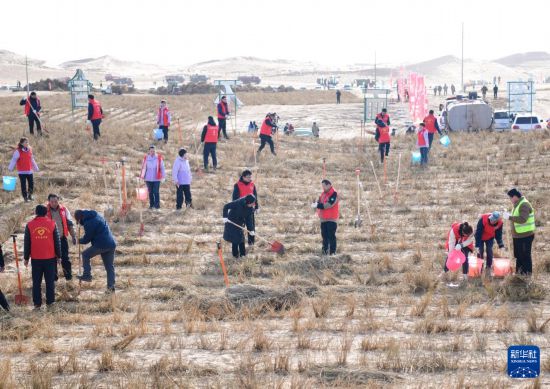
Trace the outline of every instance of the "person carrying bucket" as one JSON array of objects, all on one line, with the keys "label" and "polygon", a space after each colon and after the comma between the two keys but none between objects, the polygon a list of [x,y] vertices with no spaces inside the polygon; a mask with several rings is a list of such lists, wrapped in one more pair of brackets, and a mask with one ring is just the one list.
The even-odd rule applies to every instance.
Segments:
[{"label": "person carrying bucket", "polygon": [[211,154],[213,166],[213,170],[216,171],[217,167],[217,158],[216,151],[218,139],[218,127],[215,122],[212,116],[209,116],[207,124],[203,128],[201,136],[201,141],[204,145],[203,150],[203,160],[204,170],[208,171],[209,161],[209,157]]},{"label": "person carrying bucket", "polygon": [[255,242],[255,219],[254,215],[258,210],[257,191],[254,183],[252,180],[252,172],[248,169],[243,171],[238,182],[234,186],[232,197],[233,201],[251,194],[256,198],[253,209],[249,210],[246,215],[245,220],[246,227],[249,232],[248,235],[248,245],[253,246]]},{"label": "person carrying bucket", "polygon": [[311,208],[315,209],[320,219],[321,224],[322,246],[322,251],[323,255],[334,255],[336,252],[337,244],[336,233],[339,216],[339,197],[337,193],[329,180],[324,179],[321,183],[323,191],[317,201],[315,201],[311,204]]},{"label": "person carrying bucket", "polygon": [[416,145],[419,149],[421,157],[420,162],[421,166],[427,166],[428,162],[429,146],[429,136],[428,132],[425,127],[425,125],[423,122],[419,124],[417,135],[417,140]]},{"label": "person carrying bucket", "polygon": [[275,156],[277,155],[275,151],[275,147],[273,142],[272,137],[273,132],[277,129],[277,125],[273,121],[275,115],[268,113],[265,118],[261,126],[260,131],[260,137],[261,143],[259,148],[257,151],[258,156],[267,143],[270,147],[271,153]]},{"label": "person carrying bucket", "polygon": [[37,133],[39,136],[42,135],[42,131],[41,122],[39,118],[41,109],[41,104],[40,100],[37,96],[35,91],[30,93],[29,98],[24,98],[20,101],[20,105],[24,106],[24,113],[28,119],[29,131],[31,135],[34,135],[34,125],[36,122],[37,129]]},{"label": "person carrying bucket", "polygon": [[35,210],[36,217],[26,225],[24,236],[24,260],[25,266],[28,266],[29,259],[31,259],[32,275],[32,296],[35,309],[40,309],[42,302],[41,287],[42,279],[45,279],[46,289],[46,303],[49,308],[55,301],[55,278],[57,274],[57,263],[61,257],[61,246],[59,234],[55,222],[47,216],[48,209],[43,205],[38,205]]},{"label": "person carrying bucket", "polygon": [[157,114],[157,124],[159,129],[162,129],[165,145],[168,141],[168,137],[169,127],[171,123],[171,114],[167,106],[166,100],[161,100],[159,108]]},{"label": "person carrying bucket", "polygon": [[[246,256],[246,250],[243,229],[246,223],[246,217],[255,205],[256,199],[254,195],[250,194],[224,205],[222,217],[223,215],[224,230],[223,239],[232,243],[232,255],[236,258]],[[249,232],[254,236],[254,231]]]},{"label": "person carrying bucket", "polygon": [[191,188],[192,176],[188,158],[187,152],[184,148],[180,148],[172,169],[172,179],[177,189],[176,200],[176,209],[181,210],[185,197],[185,202],[186,208],[193,208],[192,203]]},{"label": "person carrying bucket", "polygon": [[35,161],[32,150],[26,137],[21,138],[17,147],[13,154],[11,161],[8,167],[9,172],[12,172],[16,166],[21,185],[21,193],[24,200],[26,202],[33,200],[34,181],[33,176],[33,172],[38,172],[39,170],[37,163]]},{"label": "person carrying bucket", "polygon": [[380,163],[383,164],[385,157],[389,157],[390,145],[390,118],[387,113],[387,109],[383,108],[381,112],[376,115],[375,122],[376,126],[375,139],[379,145],[380,159],[381,157]]},{"label": "person carrying bucket", "polygon": [[100,125],[104,116],[102,108],[100,103],[95,99],[94,95],[90,94],[88,96],[88,113],[87,120],[91,125],[93,129],[93,139],[98,140],[100,136]]},{"label": "person carrying bucket", "polygon": [[[456,221],[452,226],[448,233],[448,236],[445,247],[447,251],[447,257],[452,253],[453,250],[460,250],[464,255],[466,259],[462,264],[463,280],[467,282],[468,276],[468,255],[473,252],[474,246],[474,237],[473,228],[466,222],[461,223]],[[444,274],[446,274],[449,270],[446,262],[447,258],[446,258],[444,266]]]},{"label": "person carrying bucket", "polygon": [[504,248],[504,245],[502,237],[502,228],[503,224],[500,213],[496,211],[482,215],[478,221],[475,234],[475,246],[477,249],[477,257],[483,260],[484,252],[485,251],[487,256],[486,261],[486,276],[488,276],[493,262],[493,246],[495,238],[500,249]]},{"label": "person carrying bucket", "polygon": [[442,132],[439,127],[438,121],[434,114],[434,110],[429,110],[429,114],[423,119],[423,122],[428,133],[429,141],[429,147],[430,151],[433,141],[434,136],[437,131],[441,137],[442,133]]},{"label": "person carrying bucket", "polygon": [[504,211],[503,218],[511,221],[511,229],[513,240],[514,257],[516,258],[516,274],[527,275],[531,275],[532,271],[532,255],[531,257],[532,244],[535,237],[535,212],[533,207],[521,193],[515,187],[507,193],[514,207],[511,213]]},{"label": "person carrying bucket", "polygon": [[165,167],[163,157],[161,154],[157,154],[154,144],[149,147],[149,153],[144,156],[142,164],[141,174],[140,178],[144,180],[147,186],[149,194],[149,209],[160,209],[160,182],[165,179]]}]

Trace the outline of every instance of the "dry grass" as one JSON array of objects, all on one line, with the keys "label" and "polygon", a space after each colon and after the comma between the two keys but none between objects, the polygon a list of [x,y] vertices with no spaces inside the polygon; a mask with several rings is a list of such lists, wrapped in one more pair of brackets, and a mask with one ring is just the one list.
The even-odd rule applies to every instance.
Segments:
[{"label": "dry grass", "polygon": [[[0,388],[51,387],[180,388],[188,387],[309,388],[336,387],[504,387],[510,384],[504,374],[507,353],[502,351],[508,344],[536,344],[547,347],[550,244],[544,239],[550,203],[549,158],[549,134],[452,134],[453,149],[433,148],[430,168],[424,172],[407,163],[415,140],[402,135],[392,141],[387,185],[381,184],[381,200],[369,162],[374,161],[379,180],[383,173],[376,165],[376,145],[369,140],[359,147],[356,139],[340,141],[282,138],[277,145],[278,158],[263,153],[256,167],[243,150],[251,149],[251,139],[238,136],[219,144],[220,169],[215,173],[195,174],[192,189],[195,208],[181,213],[174,212],[175,193],[167,182],[161,186],[161,211],[143,213],[145,234],[139,238],[139,204],[132,198],[132,212],[126,217],[117,217],[119,203],[114,161],[127,157],[128,192],[134,194],[141,159],[151,140],[152,116],[158,96],[107,96],[101,99],[108,112],[100,142],[93,145],[82,127],[84,117],[67,115],[68,96],[44,97],[45,121],[51,129],[50,138],[30,139],[42,172],[37,175],[37,197],[41,202],[49,191],[60,193],[69,209],[92,208],[103,212],[109,203],[115,210],[109,221],[119,243],[117,254],[117,295],[111,298],[104,296],[105,275],[99,258],[93,261],[94,283],[86,284],[77,297],[77,287],[58,281],[58,310],[35,313],[24,307],[14,307],[11,316],[0,313]],[[535,205],[540,223],[534,245],[534,276],[531,281],[515,277],[452,289],[437,279],[443,263],[443,241],[449,225],[456,220],[476,221],[477,214],[510,206],[504,190],[516,184]],[[241,170],[248,167],[253,169],[260,197],[260,212],[256,217],[258,234],[284,242],[287,252],[279,257],[260,241],[244,260],[232,260],[229,245],[222,244],[231,287],[226,290],[215,246],[223,233],[219,215]],[[176,126],[171,128],[169,145],[157,145],[166,158],[168,170],[180,145],[188,148],[193,169],[200,166],[202,155],[194,152],[198,126],[213,109],[210,96],[169,97],[169,102],[182,127],[182,143]],[[319,193],[323,157],[327,159],[327,175],[341,195],[341,221],[338,227],[338,255],[321,256],[319,220],[307,206]],[[33,207],[21,204],[18,193],[0,194],[0,238],[6,240],[13,230],[20,235]],[[0,149],[6,157],[25,125],[18,105],[11,98],[0,98]],[[242,94],[246,105],[333,103],[333,94],[300,92],[285,94]],[[375,227],[354,228],[356,187],[354,170],[358,166]],[[8,269],[0,277],[0,286],[12,301],[17,288],[10,244],[3,244]],[[477,157],[479,147],[492,158],[494,186],[490,186],[488,200],[471,189],[484,186],[485,159]],[[399,204],[393,204],[397,154],[402,153]],[[24,292],[30,296],[29,273],[22,271]],[[543,371],[550,371],[550,359],[542,357]],[[105,188],[101,157],[107,157]],[[71,246],[72,266],[77,267],[76,249]],[[542,387],[550,385],[544,374],[539,382]],[[318,106],[302,107],[313,115]],[[391,114],[401,107],[390,105]],[[337,117],[339,107],[330,106]]]}]

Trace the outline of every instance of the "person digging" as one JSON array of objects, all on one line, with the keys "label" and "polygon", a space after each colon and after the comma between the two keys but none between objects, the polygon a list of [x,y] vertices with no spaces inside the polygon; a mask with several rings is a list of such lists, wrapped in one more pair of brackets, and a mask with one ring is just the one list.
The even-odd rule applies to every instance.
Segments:
[{"label": "person digging", "polygon": [[[224,205],[223,210],[223,215],[224,230],[223,239],[232,243],[232,255],[236,258],[246,256],[246,250],[243,229],[246,223],[247,215],[252,212],[256,202],[255,196],[249,193],[248,195],[231,202]],[[254,231],[247,232],[252,236],[256,235]]]}]

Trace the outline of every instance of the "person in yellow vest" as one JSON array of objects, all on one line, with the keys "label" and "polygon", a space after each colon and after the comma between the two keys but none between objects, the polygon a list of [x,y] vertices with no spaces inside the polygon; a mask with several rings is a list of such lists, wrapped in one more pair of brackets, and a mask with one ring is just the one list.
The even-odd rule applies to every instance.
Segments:
[{"label": "person in yellow vest", "polygon": [[46,285],[46,303],[48,307],[55,303],[55,279],[57,271],[57,262],[61,257],[61,245],[59,235],[55,221],[47,217],[48,210],[46,206],[42,205],[38,205],[35,210],[36,217],[28,223],[25,229],[24,240],[24,258],[25,266],[27,266],[30,258],[32,261],[32,296],[35,309],[40,309],[42,303],[41,286],[43,277]]},{"label": "person in yellow vest", "polygon": [[532,257],[531,255],[532,245],[535,235],[535,212],[533,207],[521,193],[515,187],[507,193],[513,205],[513,209],[511,213],[505,211],[502,217],[506,220],[510,220],[511,224],[511,229],[513,240],[514,257],[516,258],[516,274],[527,275],[531,275],[532,271]]},{"label": "person in yellow vest", "polygon": [[313,202],[310,206],[316,210],[321,222],[322,248],[323,255],[332,255],[336,253],[337,243],[336,236],[337,224],[339,217],[339,197],[332,185],[330,181],[325,179],[322,182],[323,191],[318,200]]}]

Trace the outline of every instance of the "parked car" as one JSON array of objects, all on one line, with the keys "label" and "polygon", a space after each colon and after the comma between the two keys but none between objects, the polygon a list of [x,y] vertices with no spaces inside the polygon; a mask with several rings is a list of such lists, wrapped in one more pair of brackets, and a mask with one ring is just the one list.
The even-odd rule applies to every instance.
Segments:
[{"label": "parked car", "polygon": [[345,84],[343,88],[345,91],[351,91],[352,89],[351,85],[347,84]]},{"label": "parked car", "polygon": [[493,119],[493,128],[496,130],[501,130],[510,129],[513,119],[509,113],[505,110],[498,110],[494,112]]},{"label": "parked car", "polygon": [[533,130],[542,129],[543,124],[543,120],[538,117],[537,115],[533,114],[516,114],[512,127],[512,130],[528,131]]}]

